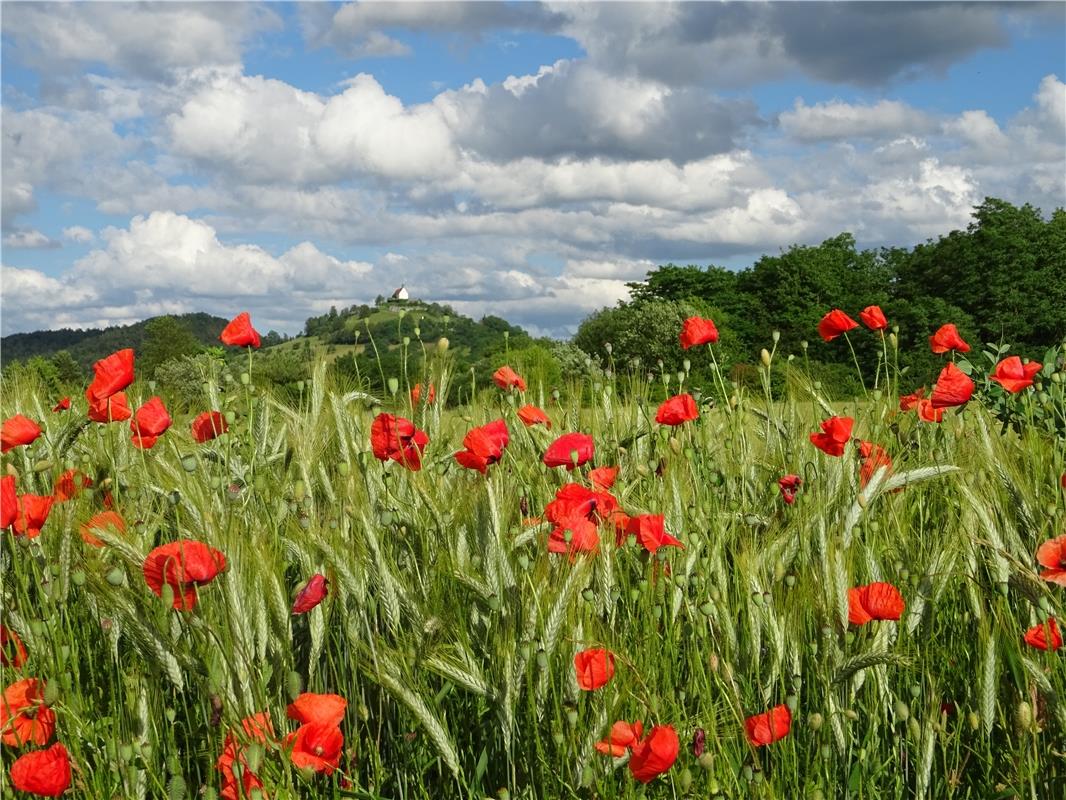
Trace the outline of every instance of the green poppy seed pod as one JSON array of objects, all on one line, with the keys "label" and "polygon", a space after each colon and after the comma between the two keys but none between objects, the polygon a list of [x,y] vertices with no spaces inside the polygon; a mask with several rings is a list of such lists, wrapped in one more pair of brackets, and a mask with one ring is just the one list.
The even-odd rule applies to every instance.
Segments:
[{"label": "green poppy seed pod", "polygon": [[657,603],[652,609],[654,618],[658,620],[662,617],[663,609],[662,605]]},{"label": "green poppy seed pod", "polygon": [[760,352],[760,358],[763,365],[768,368],[771,366],[771,356],[769,352],[766,348],[762,348]]},{"label": "green poppy seed pod", "polygon": [[387,384],[390,394],[395,395],[397,392],[399,387],[399,383],[398,379],[394,377],[387,378]]},{"label": "green poppy seed pod", "polygon": [[168,583],[164,583],[161,589],[161,594],[160,599],[165,608],[169,608],[173,607],[174,599],[174,588]]},{"label": "green poppy seed pod", "polygon": [[181,463],[182,467],[186,472],[191,473],[196,471],[198,464],[196,456],[191,454],[181,457]]},{"label": "green poppy seed pod", "polygon": [[86,579],[86,575],[82,569],[76,569],[71,574],[71,580],[74,584],[74,585],[79,587],[84,586]]},{"label": "green poppy seed pod", "polygon": [[572,727],[576,727],[578,720],[578,713],[575,707],[569,706],[566,711],[566,715],[567,723]]},{"label": "green poppy seed pod", "polygon": [[132,760],[133,754],[132,746],[128,744],[123,744],[119,746],[118,751],[119,760],[123,763],[127,763]]},{"label": "green poppy seed pod", "polygon": [[501,607],[501,602],[499,598],[496,594],[493,594],[488,597],[487,603],[490,609],[494,611],[499,611]]},{"label": "green poppy seed pod", "polygon": [[786,585],[790,588],[794,587],[796,583],[796,578],[793,574],[789,574],[784,577],[784,581]]},{"label": "green poppy seed pod", "polygon": [[636,588],[630,589],[629,596],[630,602],[635,603],[639,602],[641,598],[642,594],[640,590]]},{"label": "green poppy seed pod", "polygon": [[971,728],[971,730],[975,731],[979,729],[980,723],[980,718],[978,714],[974,711],[970,711],[967,715],[967,720]]},{"label": "green poppy seed pod", "polygon": [[[704,751],[697,760],[701,768],[710,771],[714,766],[714,758],[710,751]],[[717,791],[717,781],[712,779],[713,786],[711,789],[712,793]]]},{"label": "green poppy seed pod", "polygon": [[558,747],[562,747],[565,741],[565,739],[561,731],[554,731],[552,734],[552,739],[554,744]]},{"label": "green poppy seed pod", "polygon": [[109,571],[106,576],[106,580],[111,586],[120,587],[124,585],[125,581],[125,573],[121,567],[116,566]]},{"label": "green poppy seed pod", "polygon": [[309,529],[311,522],[309,517],[305,516],[301,516],[298,521],[299,526],[304,530]]},{"label": "green poppy seed pod", "polygon": [[813,731],[818,731],[822,726],[824,722],[823,716],[819,713],[815,712],[807,716],[807,726]]},{"label": "green poppy seed pod", "polygon": [[185,782],[182,776],[178,774],[174,774],[170,779],[167,785],[167,796],[168,800],[185,800],[187,787]]},{"label": "green poppy seed pod", "polygon": [[410,345],[411,340],[409,336],[404,336],[402,340],[404,346],[406,347]]},{"label": "green poppy seed pod", "polygon": [[896,722],[904,722],[909,718],[910,714],[909,707],[907,703],[901,699],[897,699],[894,705],[894,711]]},{"label": "green poppy seed pod", "polygon": [[236,414],[234,411],[230,410],[225,412],[224,417],[228,425],[233,425],[236,420]]},{"label": "green poppy seed pod", "polygon": [[290,671],[287,676],[286,683],[286,691],[291,701],[294,701],[301,694],[303,686],[301,675],[295,671]]},{"label": "green poppy seed pod", "polygon": [[905,581],[909,580],[910,574],[909,569],[905,568],[901,568],[899,572],[900,578]]},{"label": "green poppy seed pod", "polygon": [[1042,595],[1039,599],[1038,605],[1043,615],[1050,615],[1051,611],[1050,603],[1046,595]]},{"label": "green poppy seed pod", "polygon": [[557,402],[560,400],[561,394],[558,389],[553,389],[552,393],[552,397],[555,402]]},{"label": "green poppy seed pod", "polygon": [[516,560],[520,568],[524,571],[528,569],[530,561],[527,555],[523,553],[518,556]]},{"label": "green poppy seed pod", "polygon": [[1031,730],[1033,725],[1033,713],[1032,706],[1026,701],[1020,701],[1015,708],[1015,722],[1017,727],[1020,732],[1026,732]]},{"label": "green poppy seed pod", "polygon": [[912,697],[917,699],[921,693],[921,687],[917,684],[912,684],[909,690]]},{"label": "green poppy seed pod", "polygon": [[753,780],[754,772],[751,766],[746,764],[742,769],[741,776],[743,780],[750,783]]},{"label": "green poppy seed pod", "polygon": [[799,699],[797,695],[793,693],[786,696],[786,704],[791,712],[795,712],[798,708],[799,704]]},{"label": "green poppy seed pod", "polygon": [[800,345],[802,350],[805,351],[808,349],[809,344],[807,340],[801,340]]},{"label": "green poppy seed pod", "polygon": [[680,772],[679,781],[682,792],[686,793],[690,790],[693,780],[691,771],[687,767]]},{"label": "green poppy seed pod", "polygon": [[[165,709],[165,714],[166,718],[169,723],[173,724],[176,718],[176,709],[169,707]],[[169,769],[173,772],[177,772],[178,768],[172,765]]]},{"label": "green poppy seed pod", "polygon": [[763,596],[761,592],[754,592],[751,596],[752,601],[755,605],[760,607],[764,605],[764,600]]},{"label": "green poppy seed pod", "polygon": [[251,743],[245,747],[244,752],[245,758],[247,762],[249,770],[254,773],[259,771],[263,759],[264,751],[262,746],[258,743]]},{"label": "green poppy seed pod", "polygon": [[538,650],[536,656],[536,663],[538,668],[542,670],[547,669],[548,664],[548,660],[545,652],[542,648]]},{"label": "green poppy seed pod", "polygon": [[820,746],[820,754],[824,759],[828,759],[832,753],[832,747],[827,743]]},{"label": "green poppy seed pod", "polygon": [[581,785],[587,788],[593,785],[595,778],[594,770],[591,764],[587,764],[582,768],[581,779]]},{"label": "green poppy seed pod", "polygon": [[587,588],[582,592],[582,596],[585,601],[590,603],[595,600],[595,592],[591,589]]},{"label": "green poppy seed pod", "polygon": [[250,384],[250,377],[249,373],[245,372],[241,372],[239,377],[241,384],[246,385]]},{"label": "green poppy seed pod", "polygon": [[815,389],[820,391],[822,389],[822,385],[821,381],[815,381],[814,383],[814,387]]},{"label": "green poppy seed pod", "polygon": [[348,462],[340,462],[337,466],[337,470],[339,475],[346,477],[350,474],[350,466]]}]

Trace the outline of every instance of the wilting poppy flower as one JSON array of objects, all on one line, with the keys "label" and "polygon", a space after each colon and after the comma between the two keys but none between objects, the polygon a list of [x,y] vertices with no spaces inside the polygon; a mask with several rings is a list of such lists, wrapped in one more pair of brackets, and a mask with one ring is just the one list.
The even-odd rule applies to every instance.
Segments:
[{"label": "wilting poppy flower", "polygon": [[1056,651],[1062,647],[1063,639],[1056,620],[1050,616],[1046,622],[1028,629],[1024,635],[1024,641],[1029,645],[1040,650],[1051,651]]},{"label": "wilting poppy flower", "polygon": [[935,407],[930,399],[924,398],[918,402],[918,415],[921,421],[939,423],[943,421],[944,409]]},{"label": "wilting poppy flower", "polygon": [[698,418],[699,412],[694,398],[690,394],[684,393],[668,399],[661,404],[656,415],[656,422],[663,425],[676,426]]},{"label": "wilting poppy flower", "polygon": [[16,447],[27,445],[36,440],[42,434],[42,429],[35,422],[20,414],[16,415],[4,421],[0,430],[0,449],[4,454]]},{"label": "wilting poppy flower", "polygon": [[767,712],[747,718],[745,722],[745,732],[748,740],[753,746],[758,747],[768,745],[781,739],[788,735],[791,724],[791,713],[787,705],[782,704],[774,707]]},{"label": "wilting poppy flower", "polygon": [[624,721],[618,721],[613,724],[608,739],[596,743],[595,747],[598,752],[615,757],[621,757],[638,743],[643,733],[643,727],[642,722],[638,720],[631,724]]},{"label": "wilting poppy flower", "polygon": [[900,410],[906,412],[918,407],[925,395],[925,387],[921,387],[911,394],[900,396],[899,405]]},{"label": "wilting poppy flower", "polygon": [[249,312],[241,312],[226,325],[218,338],[225,344],[233,346],[259,348],[261,343],[260,334],[252,327]]},{"label": "wilting poppy flower", "polygon": [[862,459],[860,470],[860,486],[865,487],[868,482],[881,467],[886,467],[890,472],[892,467],[892,460],[884,449],[878,444],[866,441],[861,441],[859,447],[859,453]]},{"label": "wilting poppy flower", "polygon": [[871,330],[885,330],[888,326],[887,320],[881,308],[876,305],[872,305],[865,308],[859,314],[860,319],[865,326]]},{"label": "wilting poppy flower", "polygon": [[318,723],[309,723],[300,726],[297,731],[286,737],[285,748],[291,748],[291,761],[299,768],[309,767],[315,771],[329,775],[338,767],[343,743],[343,734],[338,726]]},{"label": "wilting poppy flower", "polygon": [[128,348],[116,352],[96,362],[93,366],[95,377],[85,393],[90,404],[101,401],[119,393],[131,384],[134,379],[134,351]]},{"label": "wilting poppy flower", "polygon": [[577,653],[574,658],[575,671],[578,685],[582,690],[593,691],[607,684],[612,678],[615,672],[614,654],[603,648],[590,648]]},{"label": "wilting poppy flower", "polygon": [[89,400],[88,418],[92,421],[102,423],[116,422],[123,421],[132,417],[132,411],[128,406],[125,392],[119,392],[107,398],[96,400],[89,397],[89,389],[85,394]]},{"label": "wilting poppy flower", "polygon": [[833,309],[824,316],[818,325],[818,331],[824,341],[829,342],[848,331],[858,327],[857,323],[841,310],[837,309]]},{"label": "wilting poppy flower", "polygon": [[302,693],[287,708],[287,717],[303,724],[315,723],[325,725],[339,725],[343,718],[347,705],[347,700],[339,695],[331,694]]},{"label": "wilting poppy flower", "polygon": [[635,779],[645,784],[669,770],[675,762],[679,751],[679,740],[676,732],[672,726],[657,725],[653,727],[647,737],[633,748],[628,766],[629,770]]},{"label": "wilting poppy flower", "polygon": [[588,474],[589,481],[595,489],[606,492],[611,489],[615,482],[619,469],[618,467],[601,467],[590,470]]},{"label": "wilting poppy flower", "polygon": [[371,427],[371,445],[375,457],[383,461],[390,459],[402,464],[412,471],[419,471],[421,467],[421,456],[429,441],[428,437],[423,431],[416,429],[413,423],[409,420],[386,413],[377,415]]},{"label": "wilting poppy flower", "polygon": [[549,467],[565,466],[568,470],[572,470],[576,467],[584,464],[593,458],[594,452],[594,443],[592,437],[581,433],[570,433],[559,437],[547,449],[543,457],[543,463]]},{"label": "wilting poppy flower", "polygon": [[1045,568],[1040,574],[1042,579],[1055,583],[1066,586],[1066,535],[1062,535],[1041,544],[1037,551],[1036,556],[1038,563]]},{"label": "wilting poppy flower", "polygon": [[894,585],[884,582],[876,582],[863,586],[849,589],[848,599],[849,603],[849,623],[860,626],[875,620],[899,620],[905,607],[904,601],[900,592]]},{"label": "wilting poppy flower", "polygon": [[931,349],[934,354],[941,354],[953,350],[962,353],[970,352],[970,346],[963,340],[954,324],[949,323],[940,327],[929,339]]},{"label": "wilting poppy flower", "polygon": [[57,742],[49,748],[24,754],[13,762],[10,769],[11,784],[16,790],[46,797],[59,797],[69,788],[71,781],[71,771],[69,755],[63,744]]},{"label": "wilting poppy flower", "polygon": [[525,405],[518,409],[517,414],[525,426],[530,427],[537,424],[544,424],[550,431],[552,424],[546,413],[539,408],[533,405]]},{"label": "wilting poppy flower", "polygon": [[20,668],[28,658],[28,653],[21,639],[16,632],[0,624],[0,665]]},{"label": "wilting poppy flower", "polygon": [[24,535],[28,538],[34,538],[38,536],[48,517],[53,504],[53,497],[49,495],[45,496],[28,494],[18,496],[18,512],[12,528],[17,535]]},{"label": "wilting poppy flower", "polygon": [[627,528],[628,532],[634,534],[642,546],[649,552],[654,554],[660,547],[670,546],[685,547],[682,543],[664,530],[664,519],[663,515],[644,514],[630,518]]},{"label": "wilting poppy flower", "polygon": [[717,328],[712,320],[694,316],[686,319],[683,324],[679,336],[680,344],[684,350],[698,345],[718,342],[719,334]]},{"label": "wilting poppy flower", "polygon": [[55,413],[62,411],[71,409],[71,400],[69,396],[68,397],[64,397],[51,409]]},{"label": "wilting poppy flower", "polygon": [[1033,377],[1042,369],[1042,364],[1034,361],[1023,364],[1019,356],[1011,356],[999,362],[990,376],[990,380],[997,382],[1007,391],[1011,393],[1017,393],[1028,387],[1033,385]]},{"label": "wilting poppy flower", "polygon": [[213,439],[228,431],[228,424],[220,411],[207,411],[198,415],[191,424],[191,429],[194,440],[199,443],[203,443]]},{"label": "wilting poppy flower", "polygon": [[173,592],[173,609],[192,610],[198,602],[197,587],[210,583],[227,565],[226,556],[220,551],[196,540],[181,540],[156,547],[146,557],[143,567],[144,578],[151,591],[162,598],[164,584],[169,585]]},{"label": "wilting poppy flower", "polygon": [[[417,406],[423,394],[423,383],[417,383],[410,389],[410,398],[413,406]],[[428,391],[426,395],[426,404],[429,405],[435,401],[436,395],[436,387],[431,381],[428,385]]]},{"label": "wilting poppy flower", "polygon": [[0,480],[0,529],[6,529],[14,523],[18,515],[18,501],[15,475],[4,475]]},{"label": "wilting poppy flower", "polygon": [[695,757],[698,758],[702,755],[705,749],[706,735],[704,728],[696,728],[693,735],[692,746],[692,752]]},{"label": "wilting poppy flower", "polygon": [[933,409],[965,405],[969,401],[974,390],[974,382],[953,363],[949,362],[940,373],[932,392],[930,399]]},{"label": "wilting poppy flower", "polygon": [[482,474],[486,474],[488,466],[499,462],[502,457],[503,451],[509,441],[509,434],[504,420],[500,419],[486,425],[470,430],[463,439],[463,446],[467,449],[454,453],[454,458],[461,466],[478,471]]},{"label": "wilting poppy flower", "polygon": [[547,546],[549,552],[556,553],[568,553],[572,556],[579,552],[597,552],[599,545],[599,536],[596,524],[588,519],[578,516],[565,519],[559,523],[550,533]]},{"label": "wilting poppy flower", "polygon": [[171,425],[172,421],[161,399],[157,396],[153,396],[138,409],[130,425],[133,443],[143,449],[151,449],[159,438]]},{"label": "wilting poppy flower", "polygon": [[790,474],[779,479],[778,483],[782,498],[789,505],[793,504],[797,493],[802,484],[802,480],[798,475]]},{"label": "wilting poppy flower", "polygon": [[95,547],[104,547],[104,541],[97,537],[94,532],[110,532],[125,533],[126,529],[125,522],[119,514],[113,511],[103,511],[93,516],[79,528],[79,532],[84,542]]},{"label": "wilting poppy flower", "polygon": [[53,491],[53,496],[56,502],[65,502],[74,498],[85,489],[94,486],[93,481],[83,473],[75,469],[70,469],[61,474],[54,484]]},{"label": "wilting poppy flower", "polygon": [[809,435],[811,442],[818,448],[830,456],[842,456],[846,443],[850,440],[854,421],[851,417],[842,418],[834,416],[824,421],[820,425],[822,432]]},{"label": "wilting poppy flower", "polygon": [[316,573],[297,594],[292,609],[292,614],[296,615],[307,613],[321,603],[328,594],[328,581],[323,575]]},{"label": "wilting poppy flower", "polygon": [[0,726],[3,744],[17,747],[27,744],[42,746],[50,739],[54,731],[56,718],[53,710],[44,705],[45,682],[36,678],[25,678],[9,685],[4,691],[0,703]]},{"label": "wilting poppy flower", "polygon": [[495,383],[500,389],[507,390],[513,387],[524,392],[526,389],[526,382],[509,366],[501,366],[492,376]]}]

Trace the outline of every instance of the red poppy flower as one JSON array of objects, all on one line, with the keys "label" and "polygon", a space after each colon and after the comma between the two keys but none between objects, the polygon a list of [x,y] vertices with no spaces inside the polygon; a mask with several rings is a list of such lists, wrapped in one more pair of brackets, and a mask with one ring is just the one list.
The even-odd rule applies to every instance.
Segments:
[{"label": "red poppy flower", "polygon": [[220,411],[207,411],[198,415],[191,424],[191,429],[194,440],[198,443],[203,443],[216,438],[220,435],[228,431],[228,424]]},{"label": "red poppy flower", "polygon": [[173,608],[181,610],[192,610],[198,602],[197,587],[210,583],[227,565],[226,557],[222,552],[196,540],[181,540],[156,547],[146,557],[143,567],[144,578],[151,591],[161,598],[163,584],[169,585],[173,592]]},{"label": "red poppy flower", "polygon": [[[222,775],[222,786],[219,795],[224,800],[243,800],[250,797],[252,789],[263,789],[263,783],[248,765],[244,747],[232,732],[227,732],[223,749],[215,765]],[[264,715],[257,715],[242,720],[242,727],[251,739],[266,742],[265,732],[269,731],[273,736],[272,727],[268,716],[265,721],[266,728],[260,731],[258,718]],[[249,729],[248,721],[256,721],[256,726],[254,730]],[[240,769],[235,773],[233,766],[236,762]]]},{"label": "red poppy flower", "polygon": [[923,398],[918,405],[918,415],[921,421],[939,423],[943,421],[944,409],[934,407],[931,399]]},{"label": "red poppy flower", "polygon": [[629,770],[635,779],[645,784],[669,770],[675,762],[679,751],[679,740],[676,732],[672,726],[657,725],[653,727],[648,736],[634,747],[628,765]]},{"label": "red poppy flower", "polygon": [[322,575],[316,572],[296,596],[292,609],[292,614],[295,615],[307,613],[321,603],[328,594],[328,580]]},{"label": "red poppy flower", "polygon": [[1066,535],[1062,535],[1041,544],[1037,551],[1036,556],[1038,563],[1045,568],[1040,575],[1043,579],[1066,587]]},{"label": "red poppy flower", "polygon": [[0,529],[6,529],[14,523],[18,515],[18,500],[15,475],[4,475],[0,480]]},{"label": "red poppy flower", "polygon": [[502,366],[493,375],[493,380],[500,389],[507,390],[514,387],[523,392],[526,391],[526,382],[509,366]]},{"label": "red poppy flower", "polygon": [[109,397],[98,400],[89,397],[89,389],[85,394],[89,400],[88,418],[92,421],[102,423],[117,422],[126,420],[132,417],[132,412],[128,405],[125,392],[119,392]]},{"label": "red poppy flower", "polygon": [[859,447],[859,453],[862,459],[860,470],[860,486],[864,488],[879,468],[884,467],[891,471],[893,461],[884,449],[878,444],[866,441],[861,441]]},{"label": "red poppy flower", "polygon": [[604,521],[618,506],[617,500],[610,493],[592,490],[575,483],[568,483],[558,489],[553,501],[547,504],[544,515],[550,521],[556,524],[562,524],[567,520],[575,517],[584,518],[594,522]]},{"label": "red poppy flower", "polygon": [[574,658],[575,671],[578,685],[582,690],[593,691],[607,684],[613,678],[615,671],[614,654],[609,650],[602,648],[590,648],[577,653]]},{"label": "red poppy flower", "polygon": [[158,439],[171,425],[172,421],[162,400],[157,396],[153,396],[138,409],[130,425],[133,443],[143,449],[151,449]]},{"label": "red poppy flower", "polygon": [[16,632],[0,624],[0,664],[18,669],[24,664],[28,657],[27,651],[21,639]]},{"label": "red poppy flower", "polygon": [[789,505],[793,504],[797,493],[802,484],[802,480],[798,475],[790,474],[779,479],[778,483],[782,498]]},{"label": "red poppy flower", "polygon": [[956,327],[952,322],[940,327],[929,339],[931,349],[934,354],[941,354],[953,350],[962,353],[970,352],[970,346],[961,337]]},{"label": "red poppy flower", "polygon": [[92,487],[94,483],[88,476],[76,469],[70,469],[59,476],[54,485],[53,496],[56,502],[66,502],[76,497],[86,488]]},{"label": "red poppy flower", "polygon": [[899,620],[904,610],[905,606],[901,593],[894,585],[884,582],[876,582],[863,586],[849,589],[849,623],[860,626],[875,620]]},{"label": "red poppy flower", "polygon": [[94,532],[110,532],[125,533],[126,527],[124,520],[118,513],[109,510],[98,513],[92,517],[80,527],[79,532],[84,542],[95,547],[104,547],[104,541],[97,537]]},{"label": "red poppy flower", "polygon": [[1062,647],[1063,639],[1056,620],[1050,616],[1046,622],[1028,629],[1024,635],[1024,641],[1029,645],[1040,650],[1051,651],[1056,651]]},{"label": "red poppy flower", "polygon": [[990,376],[990,380],[997,382],[1007,391],[1011,393],[1017,393],[1028,387],[1033,385],[1033,377],[1042,369],[1042,364],[1034,361],[1023,364],[1019,356],[1011,356],[999,362]]},{"label": "red poppy flower", "polygon": [[881,308],[876,305],[872,305],[865,308],[859,314],[860,319],[865,326],[871,330],[885,330],[888,326],[887,320]]},{"label": "red poppy flower", "polygon": [[900,396],[899,405],[900,410],[906,412],[918,407],[925,395],[925,387],[921,387],[911,394]]},{"label": "red poppy flower", "polygon": [[285,748],[291,748],[291,759],[294,765],[300,768],[308,767],[318,773],[331,775],[338,767],[344,740],[340,728],[335,725],[328,725],[317,723],[308,723],[300,726],[297,731],[286,737]]},{"label": "red poppy flower", "polygon": [[0,703],[0,727],[3,744],[17,747],[27,744],[42,746],[50,739],[54,731],[56,718],[53,710],[44,704],[45,682],[36,678],[25,678],[9,685],[4,691]]},{"label": "red poppy flower", "polygon": [[656,416],[656,422],[663,425],[676,426],[698,418],[699,412],[694,398],[690,394],[684,393],[668,399],[659,406]]},{"label": "red poppy flower", "polygon": [[680,344],[684,350],[698,345],[718,342],[719,334],[717,328],[712,320],[694,316],[686,319],[683,324],[679,336]]},{"label": "red poppy flower", "polygon": [[748,740],[753,746],[758,747],[771,744],[787,736],[790,730],[791,722],[791,713],[787,705],[782,704],[774,707],[767,712],[747,718],[745,722],[745,732]]},{"label": "red poppy flower", "polygon": [[64,397],[51,409],[55,413],[62,411],[71,409],[71,400],[69,396],[68,397]]},{"label": "red poppy flower", "polygon": [[[417,383],[411,388],[410,393],[411,402],[413,406],[417,406],[423,394],[423,383]],[[429,405],[435,401],[436,395],[436,387],[431,381],[428,385],[428,392],[426,396],[426,404]]]},{"label": "red poppy flower", "polygon": [[566,519],[559,523],[550,533],[547,547],[549,552],[556,553],[568,553],[572,556],[579,552],[597,552],[599,545],[599,538],[597,524],[583,517],[575,516]]},{"label": "red poppy flower", "polygon": [[837,309],[833,309],[824,316],[818,325],[818,331],[824,341],[829,342],[848,331],[858,327],[857,323],[841,310]]},{"label": "red poppy flower", "polygon": [[287,708],[287,717],[303,724],[317,724],[329,726],[339,726],[344,716],[347,705],[347,700],[339,695],[331,694],[302,693]]},{"label": "red poppy flower", "polygon": [[605,492],[609,491],[613,486],[615,482],[619,471],[619,467],[601,467],[590,470],[588,474],[588,478],[594,489]]},{"label": "red poppy flower", "polygon": [[375,457],[382,461],[390,459],[402,464],[412,471],[419,471],[421,467],[421,457],[429,441],[428,437],[423,431],[416,429],[413,423],[407,419],[386,413],[377,415],[371,426],[371,444]]},{"label": "red poppy flower", "polygon": [[525,405],[518,409],[517,414],[525,426],[530,427],[537,424],[544,424],[550,431],[552,424],[546,413],[539,408],[533,405]]},{"label": "red poppy flower", "polygon": [[86,396],[90,403],[102,401],[119,393],[131,384],[134,379],[134,351],[128,348],[116,352],[94,363],[93,368],[95,375],[94,379],[86,391]]},{"label": "red poppy flower", "polygon": [[851,417],[842,418],[834,416],[824,421],[820,425],[822,432],[809,435],[811,442],[818,448],[830,456],[841,456],[847,443],[850,439],[854,421]]},{"label": "red poppy flower", "polygon": [[44,496],[28,494],[18,496],[18,510],[16,518],[13,524],[13,529],[16,535],[24,535],[28,538],[34,538],[39,535],[48,517],[53,504],[53,499],[52,495]]},{"label": "red poppy flower", "polygon": [[663,515],[644,514],[630,518],[627,528],[628,532],[634,534],[642,546],[649,552],[654,554],[661,547],[669,546],[684,547],[681,541],[672,536],[664,530],[664,519]]},{"label": "red poppy flower", "polygon": [[643,724],[639,720],[631,724],[624,721],[618,721],[613,724],[608,739],[596,743],[595,747],[598,752],[615,757],[621,757],[630,749],[637,745],[643,734]]},{"label": "red poppy flower", "polygon": [[509,441],[509,434],[504,420],[500,419],[486,425],[470,430],[463,439],[463,446],[467,449],[454,453],[454,458],[461,466],[478,471],[482,474],[486,474],[488,466],[499,462],[502,457],[503,451]]},{"label": "red poppy flower", "polygon": [[969,401],[974,390],[974,382],[953,363],[949,362],[941,372],[933,389],[930,400],[934,409],[964,405]]},{"label": "red poppy flower", "polygon": [[13,762],[10,769],[11,783],[15,790],[45,797],[59,797],[69,788],[71,781],[71,771],[69,755],[63,744],[57,742],[49,748],[24,754]]},{"label": "red poppy flower", "polygon": [[21,414],[16,415],[4,421],[0,430],[0,449],[4,454],[16,447],[27,445],[34,441],[43,433],[39,425]]},{"label": "red poppy flower", "polygon": [[226,325],[218,338],[225,344],[233,346],[259,348],[261,343],[260,334],[252,327],[249,312],[241,312]]},{"label": "red poppy flower", "polygon": [[570,433],[559,437],[547,449],[543,457],[543,463],[549,467],[565,466],[569,471],[586,463],[594,457],[594,443],[592,437],[581,433]]}]

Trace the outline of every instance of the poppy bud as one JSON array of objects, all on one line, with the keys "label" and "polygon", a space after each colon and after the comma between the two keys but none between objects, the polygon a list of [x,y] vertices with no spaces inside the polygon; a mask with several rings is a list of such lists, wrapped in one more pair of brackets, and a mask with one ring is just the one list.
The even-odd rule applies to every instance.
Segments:
[{"label": "poppy bud", "polygon": [[118,750],[119,760],[124,763],[127,763],[132,760],[133,754],[132,746],[128,744],[121,744]]},{"label": "poppy bud", "polygon": [[[701,767],[706,770],[711,770],[714,766],[714,758],[711,753],[708,751],[701,754],[698,758],[698,762]],[[717,791],[717,782],[712,780],[712,785],[711,792]]]},{"label": "poppy bud", "polygon": [[416,337],[420,337],[421,333],[420,326],[415,326],[413,330],[414,333]]},{"label": "poppy bud", "polygon": [[79,587],[84,586],[86,579],[84,571],[78,569],[71,572],[71,580],[74,584],[74,585]]},{"label": "poppy bud", "polygon": [[295,671],[290,671],[287,676],[286,686],[286,690],[291,700],[295,701],[302,691],[302,679],[299,673]]},{"label": "poppy bud", "polygon": [[824,722],[824,718],[821,714],[816,712],[817,713],[810,714],[807,718],[808,727],[813,731],[818,731],[822,726]]},{"label": "poppy bud", "polygon": [[595,599],[595,593],[592,589],[586,588],[582,593],[583,599],[587,602],[593,602]]},{"label": "poppy bud", "polygon": [[566,717],[568,724],[572,727],[576,727],[578,720],[578,714],[576,708],[569,706],[566,711]]},{"label": "poppy bud", "polygon": [[892,332],[889,336],[889,341],[893,349],[898,349],[898,337],[896,332]]},{"label": "poppy bud", "polygon": [[762,363],[765,367],[770,368],[771,364],[771,357],[769,351],[765,348],[763,348],[760,353],[760,358]]},{"label": "poppy bud", "polygon": [[245,372],[240,372],[240,381],[242,385],[248,385],[250,382],[250,377],[249,373]]},{"label": "poppy bud", "polygon": [[196,457],[193,455],[187,455],[181,458],[181,463],[182,467],[186,472],[191,473],[196,471],[198,463]]},{"label": "poppy bud", "polygon": [[254,742],[246,746],[244,753],[249,769],[253,773],[258,772],[261,764],[264,752],[263,747],[259,744]]},{"label": "poppy bud", "polygon": [[509,790],[505,787],[501,787],[497,792],[497,796],[498,800],[510,800],[510,795]]},{"label": "poppy bud", "polygon": [[795,586],[796,580],[795,575],[789,574],[784,577],[784,581],[787,586],[791,588]]},{"label": "poppy bud", "polygon": [[974,711],[970,711],[967,716],[968,722],[972,730],[976,731],[980,725],[980,718],[978,714]]},{"label": "poppy bud", "polygon": [[901,699],[897,699],[894,707],[895,717],[898,722],[905,722],[910,716],[908,704]]},{"label": "poppy bud", "polygon": [[437,343],[436,347],[438,354],[442,354],[446,353],[449,347],[450,341],[445,337],[440,337]]},{"label": "poppy bud", "polygon": [[679,777],[680,786],[683,793],[687,793],[692,785],[692,775],[689,769],[685,767],[682,771]]},{"label": "poppy bud", "polygon": [[403,339],[403,345],[406,347],[410,345],[410,341],[411,341],[409,336],[404,336]]},{"label": "poppy bud", "polygon": [[125,573],[121,567],[116,566],[109,571],[106,576],[106,579],[109,584],[115,587],[120,587],[124,585],[125,581]]},{"label": "poppy bud", "polygon": [[746,764],[743,768],[741,772],[741,776],[743,780],[750,783],[753,780],[754,772],[751,766]]},{"label": "poppy bud", "polygon": [[1027,701],[1020,701],[1015,710],[1015,721],[1019,731],[1025,732],[1031,730],[1033,723],[1033,714],[1032,707]]},{"label": "poppy bud", "polygon": [[548,660],[545,651],[539,648],[536,657],[536,662],[539,669],[543,670],[547,668],[548,664]]},{"label": "poppy bud", "polygon": [[338,473],[342,476],[348,476],[350,473],[350,465],[346,462],[340,462],[337,467]]},{"label": "poppy bud", "polygon": [[916,718],[911,717],[908,722],[908,733],[915,741],[919,740],[921,736],[921,727]]},{"label": "poppy bud", "polygon": [[232,410],[225,412],[224,417],[228,425],[234,424],[236,420],[236,413]]}]

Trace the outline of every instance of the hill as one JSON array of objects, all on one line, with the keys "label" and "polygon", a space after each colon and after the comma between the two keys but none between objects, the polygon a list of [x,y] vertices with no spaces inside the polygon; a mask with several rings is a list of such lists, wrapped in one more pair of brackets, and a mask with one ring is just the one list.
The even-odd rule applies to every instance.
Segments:
[{"label": "hill", "polygon": [[[80,366],[87,369],[95,361],[119,349],[130,347],[139,352],[143,347],[149,323],[158,318],[154,317],[128,325],[114,326],[102,329],[61,329],[12,334],[0,339],[0,354],[5,365],[35,357],[49,358],[62,351],[67,351]],[[201,344],[207,346],[218,344],[218,336],[229,320],[201,312],[172,316]]]}]

